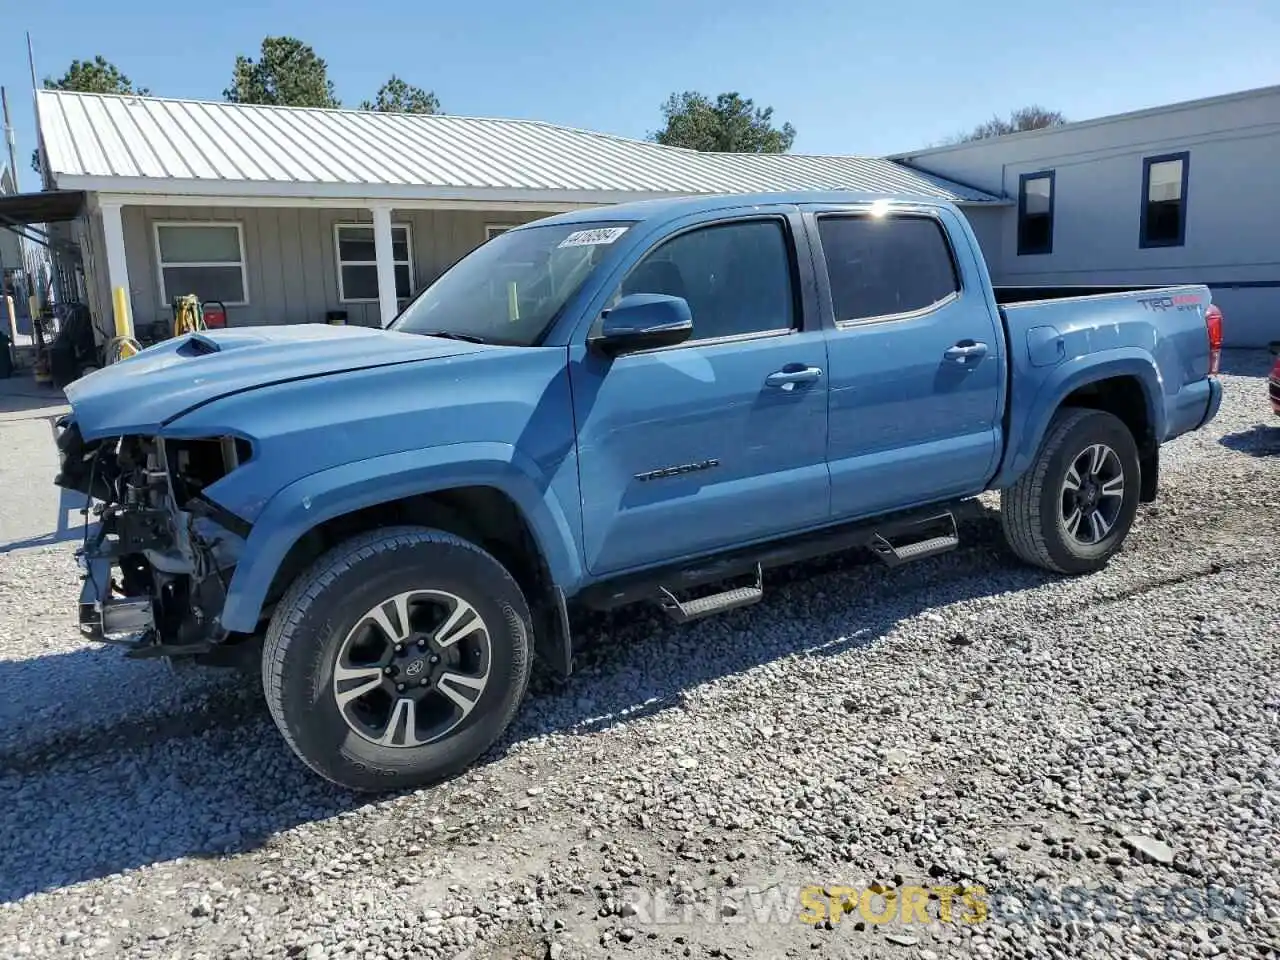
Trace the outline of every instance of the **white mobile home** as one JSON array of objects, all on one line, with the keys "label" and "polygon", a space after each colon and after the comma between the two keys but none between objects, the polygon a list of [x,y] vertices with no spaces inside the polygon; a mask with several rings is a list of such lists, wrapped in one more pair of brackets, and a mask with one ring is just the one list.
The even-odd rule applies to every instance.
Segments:
[{"label": "white mobile home", "polygon": [[951,178],[1014,202],[1014,206],[973,215],[995,283],[1009,286],[1207,283],[1224,312],[1226,343],[1235,346],[1259,346],[1280,338],[1280,92],[1277,86],[1005,136],[897,155],[893,159],[920,171]]}]

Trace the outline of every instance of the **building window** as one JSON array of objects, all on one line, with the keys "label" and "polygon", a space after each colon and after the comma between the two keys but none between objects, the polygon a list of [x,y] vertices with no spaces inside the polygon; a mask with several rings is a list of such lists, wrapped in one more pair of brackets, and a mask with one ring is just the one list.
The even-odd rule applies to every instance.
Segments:
[{"label": "building window", "polygon": [[951,250],[942,226],[933,217],[915,216],[865,217],[867,216],[820,216],[818,226],[830,287],[835,320],[840,324],[929,311],[951,301],[961,289]]},{"label": "building window", "polygon": [[248,300],[242,228],[239,222],[157,222],[154,227],[162,304],[169,304],[178,297],[193,294],[203,301],[217,300],[228,306],[246,305]]},{"label": "building window", "polygon": [[[378,302],[379,296],[374,231],[373,225],[352,223],[335,225],[335,245],[337,254],[339,299],[343,303]],[[413,285],[412,253],[410,227],[406,224],[393,224],[391,229],[393,258],[397,300],[406,300],[411,296]]]},{"label": "building window", "polygon": [[1018,220],[1018,255],[1036,255],[1052,253],[1054,205],[1054,171],[1044,171],[1021,175],[1019,183]]},{"label": "building window", "polygon": [[1143,203],[1141,221],[1140,247],[1182,246],[1185,241],[1187,192],[1189,168],[1189,152],[1144,158],[1143,165]]},{"label": "building window", "polygon": [[506,232],[514,227],[514,225],[506,224],[487,224],[485,228],[486,234],[485,236],[486,242],[496,236]]}]

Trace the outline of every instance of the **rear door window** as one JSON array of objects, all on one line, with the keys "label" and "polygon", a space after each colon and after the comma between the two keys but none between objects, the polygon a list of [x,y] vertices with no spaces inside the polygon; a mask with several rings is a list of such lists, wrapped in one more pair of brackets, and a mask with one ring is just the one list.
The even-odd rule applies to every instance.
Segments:
[{"label": "rear door window", "polygon": [[830,285],[836,323],[845,323],[923,311],[936,307],[956,296],[960,287],[951,248],[941,224],[929,216],[820,216],[818,224]]}]

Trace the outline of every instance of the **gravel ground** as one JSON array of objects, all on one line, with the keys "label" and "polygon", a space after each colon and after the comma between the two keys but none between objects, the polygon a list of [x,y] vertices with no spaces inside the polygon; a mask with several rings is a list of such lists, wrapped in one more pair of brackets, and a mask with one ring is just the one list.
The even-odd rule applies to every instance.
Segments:
[{"label": "gravel ground", "polygon": [[83,506],[69,493],[65,499],[48,483],[57,470],[56,450],[52,441],[54,422],[68,410],[60,393],[47,386],[39,386],[25,376],[0,381],[0,458],[0,550],[9,551],[23,547],[48,544],[65,539],[79,518],[71,510]]},{"label": "gravel ground", "polygon": [[[1166,447],[1161,500],[1145,508],[1126,549],[1102,574],[1061,580],[1017,565],[1001,547],[994,501],[964,528],[962,550],[895,571],[842,558],[774,575],[764,604],[682,628],[640,611],[578,620],[581,672],[563,686],[541,676],[508,738],[470,773],[436,789],[382,798],[351,797],[315,779],[286,751],[252,685],[213,671],[179,675],[80,644],[74,625],[75,576],[67,542],[0,552],[0,956],[205,958],[616,957],[1253,957],[1280,955],[1280,663],[1280,427],[1265,403],[1264,355],[1229,353],[1224,408],[1211,427]],[[47,481],[3,464],[0,489]]]}]

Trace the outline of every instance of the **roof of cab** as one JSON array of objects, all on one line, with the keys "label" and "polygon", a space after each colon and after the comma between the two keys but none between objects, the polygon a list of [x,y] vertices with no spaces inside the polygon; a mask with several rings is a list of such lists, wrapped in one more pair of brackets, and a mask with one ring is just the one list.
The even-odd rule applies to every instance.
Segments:
[{"label": "roof of cab", "polygon": [[825,203],[867,203],[883,200],[916,206],[951,207],[951,201],[910,195],[847,191],[789,191],[778,193],[751,193],[654,199],[581,209],[541,219],[525,226],[544,226],[550,224],[591,223],[610,221],[665,222],[691,213],[767,205]]}]

